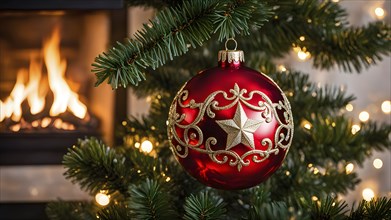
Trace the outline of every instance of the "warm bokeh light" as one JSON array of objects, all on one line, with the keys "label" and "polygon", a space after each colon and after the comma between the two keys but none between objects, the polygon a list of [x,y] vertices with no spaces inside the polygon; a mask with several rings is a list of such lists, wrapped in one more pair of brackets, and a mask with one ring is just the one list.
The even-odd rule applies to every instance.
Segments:
[{"label": "warm bokeh light", "polygon": [[310,54],[309,52],[299,51],[297,54],[298,58],[303,61],[309,58]]},{"label": "warm bokeh light", "polygon": [[300,36],[299,40],[302,41],[306,40],[305,39],[305,37],[304,36]]},{"label": "warm bokeh light", "polygon": [[382,110],[385,114],[389,114],[391,111],[391,101],[387,100],[385,101],[381,104],[381,108]]},{"label": "warm bokeh light", "polygon": [[146,153],[150,153],[151,152],[153,148],[153,144],[148,140],[146,140],[142,142],[141,146],[141,150]]},{"label": "warm bokeh light", "polygon": [[376,16],[378,16],[376,17],[380,19],[383,18],[385,16],[385,12],[383,8],[379,7],[376,7],[374,11]]},{"label": "warm bokeh light", "polygon": [[346,165],[345,170],[346,174],[348,174],[352,173],[354,169],[354,165],[351,163],[350,163]]},{"label": "warm bokeh light", "polygon": [[354,108],[352,104],[348,103],[350,104],[348,104],[345,106],[346,110],[350,112],[353,111]]},{"label": "warm bokeh light", "polygon": [[368,112],[367,111],[364,111],[360,112],[359,116],[359,120],[363,122],[364,122],[368,121],[370,116]]},{"label": "warm bokeh light", "polygon": [[279,65],[278,68],[279,71],[283,72],[287,71],[286,67],[283,65]]},{"label": "warm bokeh light", "polygon": [[352,127],[351,131],[353,135],[357,133],[359,130],[360,132],[361,127],[359,125],[355,124],[352,126]]},{"label": "warm bokeh light", "polygon": [[377,169],[383,168],[382,167],[383,165],[383,161],[381,159],[377,158],[373,161],[373,166]]},{"label": "warm bokeh light", "polygon": [[374,198],[375,194],[374,196],[374,191],[370,188],[365,188],[362,192],[363,199],[367,201],[370,201]]},{"label": "warm bokeh light", "polygon": [[102,206],[105,206],[109,204],[110,202],[110,196],[109,196],[102,192],[100,192],[96,194],[95,199],[98,204]]},{"label": "warm bokeh light", "polygon": [[298,58],[302,61],[307,60],[309,57],[310,59],[310,55],[312,55],[307,51],[305,47],[301,48],[302,47],[293,47],[293,51],[296,53],[297,53]]},{"label": "warm bokeh light", "polygon": [[311,125],[311,124],[307,122],[305,123],[304,123],[303,127],[307,129],[308,130],[310,130],[312,126]]},{"label": "warm bokeh light", "polygon": [[134,144],[135,148],[140,148],[141,144],[138,142],[137,142]]}]

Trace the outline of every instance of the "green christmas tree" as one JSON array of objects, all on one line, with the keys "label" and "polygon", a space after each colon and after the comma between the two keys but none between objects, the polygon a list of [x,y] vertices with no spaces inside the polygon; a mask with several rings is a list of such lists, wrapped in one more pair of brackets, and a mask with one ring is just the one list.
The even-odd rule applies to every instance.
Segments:
[{"label": "green christmas tree", "polygon": [[[57,201],[47,205],[47,214],[52,219],[363,219],[391,219],[391,199],[383,197],[368,202],[360,201],[350,208],[337,197],[354,188],[360,180],[355,172],[347,173],[344,166],[350,162],[360,164],[375,151],[390,151],[391,125],[372,122],[362,123],[360,131],[352,134],[352,119],[339,111],[356,98],[332,86],[321,88],[309,80],[309,75],[293,70],[279,70],[273,60],[285,56],[294,47],[311,54],[314,67],[327,70],[336,66],[345,71],[358,71],[375,64],[391,52],[391,27],[383,22],[373,22],[363,27],[353,27],[348,24],[346,11],[333,1],[301,0],[191,0],[159,0],[135,1],[128,0],[128,6],[155,7],[158,11],[156,17],[132,38],[116,45],[96,58],[92,71],[97,75],[97,86],[105,81],[115,88],[132,86],[138,97],[144,98],[148,96],[152,98],[149,114],[139,119],[132,117],[126,120],[118,131],[124,142],[121,146],[109,147],[94,137],[81,140],[64,156],[63,164],[66,168],[65,176],[94,196],[98,194],[111,200],[106,207],[93,202],[73,202]],[[291,104],[295,127],[291,149],[281,167],[266,181],[250,189],[230,191],[214,189],[203,185],[187,174],[177,162],[170,150],[166,124],[169,108],[175,95],[182,85],[199,71],[216,65],[216,54],[227,38],[236,38],[240,48],[246,52],[246,65],[265,73],[277,83],[286,94]],[[145,139],[153,143],[153,151],[148,153],[137,148]]]}]

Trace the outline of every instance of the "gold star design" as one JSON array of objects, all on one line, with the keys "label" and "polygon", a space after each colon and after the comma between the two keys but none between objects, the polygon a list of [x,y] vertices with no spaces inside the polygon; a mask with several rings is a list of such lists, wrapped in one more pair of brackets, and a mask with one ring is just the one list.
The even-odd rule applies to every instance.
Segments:
[{"label": "gold star design", "polygon": [[249,119],[244,111],[243,108],[239,101],[234,117],[232,119],[224,120],[217,120],[218,125],[228,134],[226,146],[226,151],[241,143],[255,150],[254,141],[254,133],[260,126],[265,120],[257,120]]}]

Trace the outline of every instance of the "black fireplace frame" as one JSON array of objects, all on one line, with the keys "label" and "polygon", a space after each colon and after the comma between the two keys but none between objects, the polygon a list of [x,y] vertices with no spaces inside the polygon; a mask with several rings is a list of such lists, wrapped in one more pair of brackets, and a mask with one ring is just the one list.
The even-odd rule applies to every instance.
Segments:
[{"label": "black fireplace frame", "polygon": [[104,10],[111,9],[119,9],[123,8],[123,0],[0,0],[0,10],[93,10],[106,9]]}]

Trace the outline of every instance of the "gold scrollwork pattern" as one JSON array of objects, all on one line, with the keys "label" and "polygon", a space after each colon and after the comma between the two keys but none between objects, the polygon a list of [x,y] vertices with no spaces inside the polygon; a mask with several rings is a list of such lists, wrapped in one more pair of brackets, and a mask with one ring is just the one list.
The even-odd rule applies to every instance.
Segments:
[{"label": "gold scrollwork pattern", "polygon": [[[172,150],[179,158],[186,158],[189,153],[189,149],[207,154],[214,163],[223,164],[227,163],[231,166],[236,166],[239,172],[243,166],[248,166],[251,162],[260,163],[267,159],[272,154],[277,155],[281,149],[288,151],[291,144],[293,132],[293,121],[290,104],[285,95],[281,93],[283,99],[277,103],[273,103],[267,95],[257,90],[249,92],[245,89],[240,89],[236,82],[234,88],[230,89],[229,93],[219,90],[212,93],[202,102],[198,103],[193,100],[188,100],[189,92],[182,88],[175,98],[171,106],[168,121],[168,133]],[[214,137],[207,137],[204,143],[204,135],[201,129],[198,125],[205,115],[212,119],[216,116],[215,112],[229,109],[235,106],[239,102],[253,110],[259,111],[263,120],[267,123],[271,122],[273,116],[278,124],[274,137],[274,147],[273,141],[268,138],[264,138],[260,142],[262,146],[267,146],[267,150],[252,149],[241,155],[230,149],[213,150],[212,146],[217,144],[217,139]],[[178,105],[182,108],[196,109],[198,113],[192,122],[186,121],[186,114],[180,114],[176,111]],[[220,103],[214,98],[220,94],[229,104],[220,106]],[[263,101],[260,101],[255,105],[249,102],[256,95],[260,96]],[[282,120],[276,110],[283,111]],[[179,129],[184,134],[178,134]],[[204,144],[204,148],[199,147]]]}]

